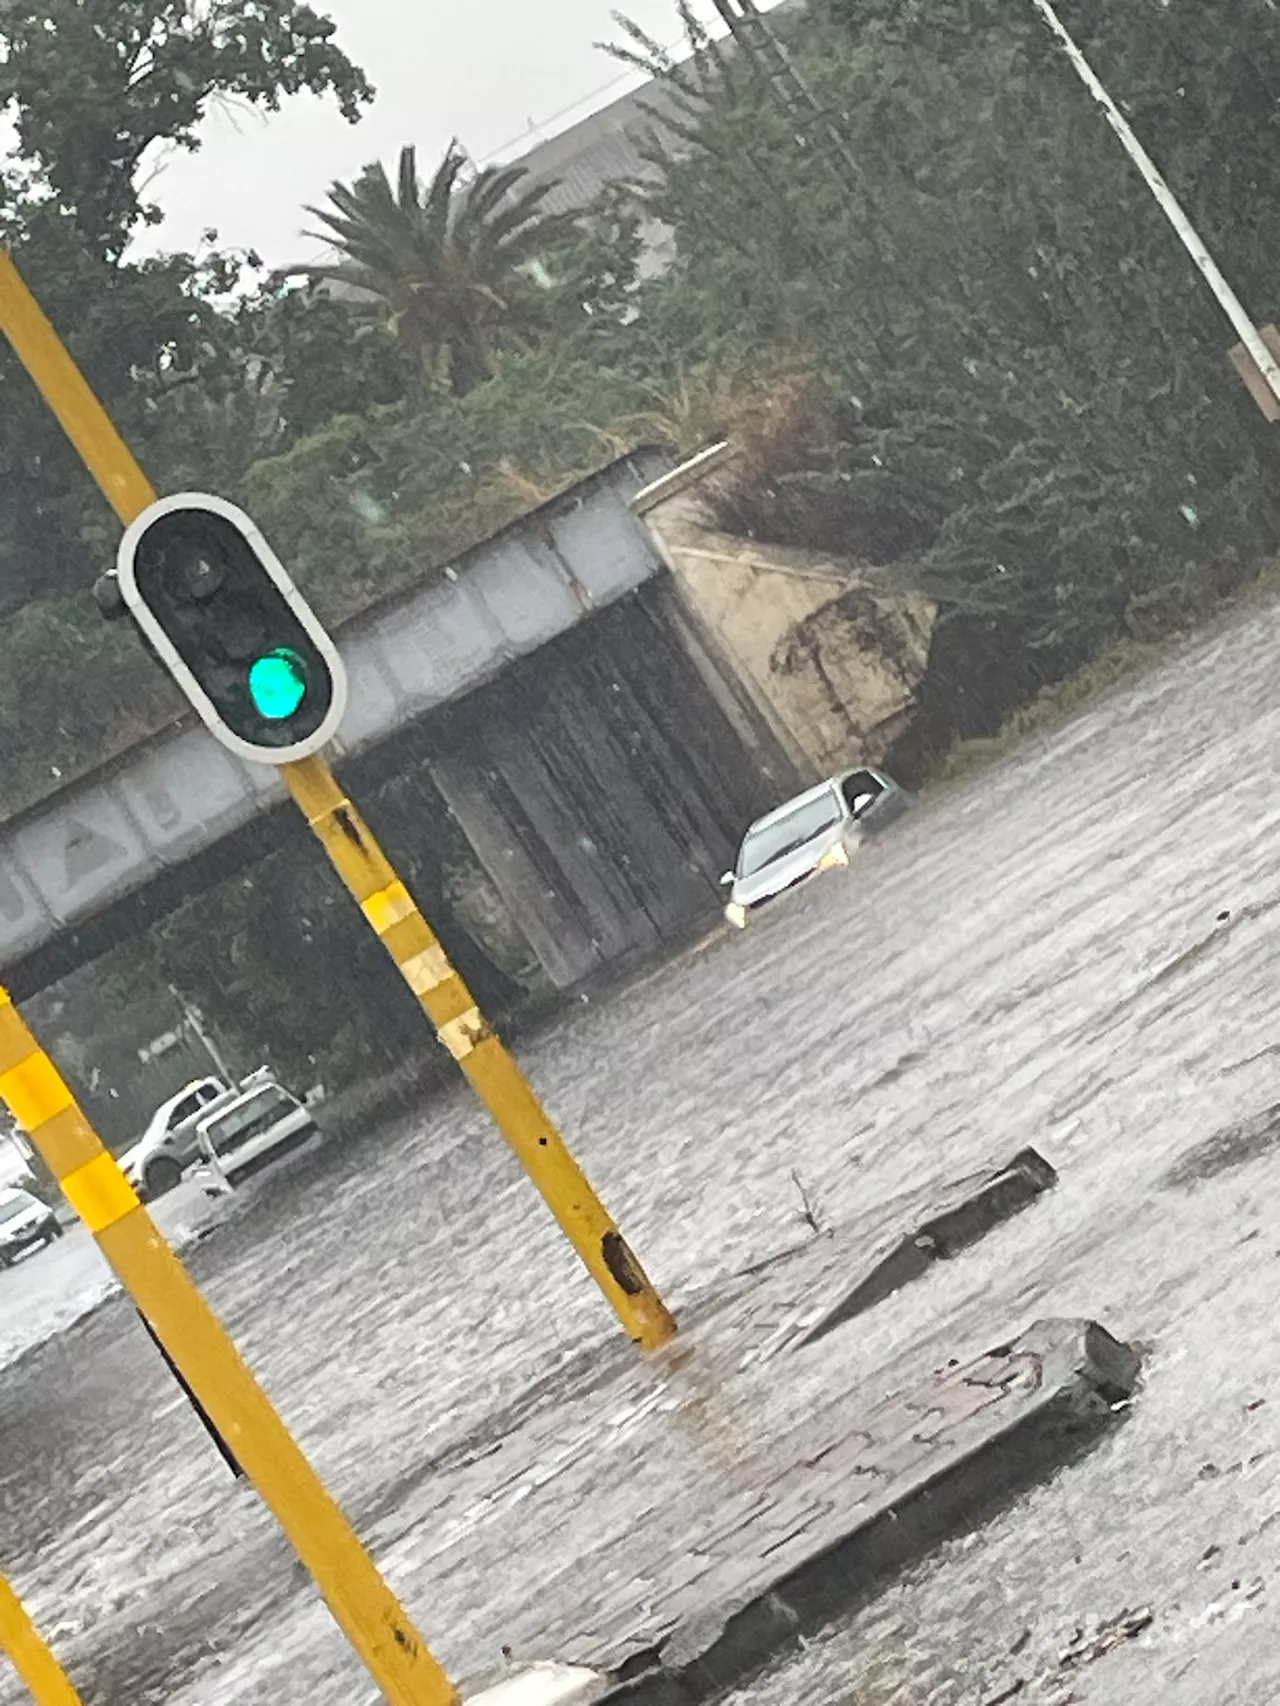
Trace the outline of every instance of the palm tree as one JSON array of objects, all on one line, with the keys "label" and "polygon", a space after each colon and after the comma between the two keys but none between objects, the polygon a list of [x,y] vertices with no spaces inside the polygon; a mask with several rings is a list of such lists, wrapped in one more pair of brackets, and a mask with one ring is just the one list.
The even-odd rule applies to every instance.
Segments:
[{"label": "palm tree", "polygon": [[525,167],[488,168],[464,185],[458,184],[467,156],[454,141],[428,186],[419,181],[414,147],[402,148],[394,190],[382,163],[369,164],[351,186],[336,182],[329,191],[330,209],[308,208],[326,230],[307,234],[336,246],[340,258],[303,269],[312,279],[338,282],[375,298],[430,383],[443,384],[460,396],[491,375],[493,349],[504,343],[525,347],[549,329],[549,296],[537,275],[539,262],[573,226],[573,215],[547,213],[542,204],[555,185],[547,181],[521,190]]}]

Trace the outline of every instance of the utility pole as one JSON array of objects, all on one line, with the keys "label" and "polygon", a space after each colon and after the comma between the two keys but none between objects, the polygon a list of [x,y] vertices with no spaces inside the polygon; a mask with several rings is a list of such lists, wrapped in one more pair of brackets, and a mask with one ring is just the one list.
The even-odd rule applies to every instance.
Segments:
[{"label": "utility pole", "polygon": [[233,1081],[231,1073],[211,1033],[204,1027],[202,1014],[188,1002],[174,985],[170,984],[170,991],[182,1014],[184,1023],[204,1049],[212,1062],[216,1072],[226,1084],[231,1085]]},{"label": "utility pole", "polygon": [[857,175],[857,163],[838,123],[824,110],[767,19],[752,0],[713,0],[713,4],[739,47],[770,90],[777,105],[794,126],[798,141],[804,146],[816,141],[820,152],[831,152],[850,176]]},{"label": "utility pole", "polygon": [[1049,1],[1031,1],[1065,52],[1074,70],[1095,100],[1194,263],[1199,270],[1270,391],[1276,405],[1280,408],[1280,366],[1259,328],[1218,267],[1212,255],[1170,187]]}]

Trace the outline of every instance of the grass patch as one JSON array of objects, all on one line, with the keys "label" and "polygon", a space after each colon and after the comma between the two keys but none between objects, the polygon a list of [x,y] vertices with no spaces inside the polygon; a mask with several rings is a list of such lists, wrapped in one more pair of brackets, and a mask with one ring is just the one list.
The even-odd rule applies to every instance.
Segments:
[{"label": "grass patch", "polygon": [[956,782],[1014,752],[1029,735],[1046,733],[1102,701],[1107,695],[1232,622],[1253,608],[1280,600],[1280,561],[1272,561],[1256,577],[1230,595],[1216,600],[1197,622],[1175,626],[1160,636],[1140,639],[1126,636],[1068,677],[1043,689],[1034,699],[1013,713],[994,736],[956,740],[930,767],[921,787],[925,789]]},{"label": "grass patch", "polygon": [[1110,692],[1167,658],[1177,647],[1174,639],[1158,642],[1124,639],[1063,680],[1042,690],[1031,702],[1014,712],[995,735],[958,740],[931,766],[923,785],[927,788],[958,780],[1012,753],[1028,736],[1054,728],[1099,701]]}]

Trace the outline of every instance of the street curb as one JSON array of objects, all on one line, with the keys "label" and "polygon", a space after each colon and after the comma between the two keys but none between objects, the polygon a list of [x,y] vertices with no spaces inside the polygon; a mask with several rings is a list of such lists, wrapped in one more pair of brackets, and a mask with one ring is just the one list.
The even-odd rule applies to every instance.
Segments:
[{"label": "street curb", "polygon": [[898,1290],[922,1276],[936,1261],[949,1259],[975,1243],[1000,1224],[1024,1210],[1057,1184],[1057,1170],[1030,1146],[1017,1153],[1005,1166],[958,1183],[952,1190],[951,1199],[907,1234],[850,1290],[836,1300],[817,1321],[792,1342],[795,1349],[816,1342],[841,1325],[872,1308]]},{"label": "street curb", "polygon": [[[954,1258],[1030,1206],[1058,1183],[1057,1171],[1039,1152],[1028,1146],[1004,1163],[995,1163],[936,1192],[911,1194],[883,1207],[871,1231],[856,1224],[759,1262],[747,1274],[758,1279],[776,1273],[780,1287],[792,1286],[792,1293],[774,1329],[750,1354],[750,1363],[762,1364],[817,1343],[836,1328],[864,1314],[910,1284],[924,1277],[937,1262]],[[800,1268],[800,1282],[788,1281],[786,1271]],[[812,1277],[817,1251],[822,1251],[820,1273]]]},{"label": "street curb", "polygon": [[694,1706],[741,1682],[838,1615],[848,1613],[942,1542],[979,1525],[1009,1504],[1019,1494],[1083,1455],[1129,1404],[1141,1369],[1139,1356],[1092,1321],[1046,1321],[965,1369],[945,1371],[901,1402],[926,1417],[947,1384],[1013,1389],[1019,1384],[1032,1396],[1015,1414],[992,1425],[979,1414],[961,1422],[925,1471],[892,1482],[878,1498],[854,1505],[858,1517],[843,1533],[830,1534],[772,1577],[762,1573],[741,1593],[687,1614],[654,1650],[634,1654],[612,1672],[613,1684],[598,1698],[601,1706]]}]

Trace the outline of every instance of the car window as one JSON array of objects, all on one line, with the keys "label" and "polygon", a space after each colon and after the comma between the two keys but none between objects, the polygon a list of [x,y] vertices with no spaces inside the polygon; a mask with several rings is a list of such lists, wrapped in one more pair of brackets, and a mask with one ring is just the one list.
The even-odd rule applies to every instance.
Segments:
[{"label": "car window", "polygon": [[198,1101],[203,1105],[207,1104],[215,1100],[223,1093],[220,1087],[212,1082],[201,1086],[197,1094]]},{"label": "car window", "polygon": [[193,1095],[185,1098],[175,1106],[170,1116],[169,1122],[170,1126],[175,1126],[192,1117],[200,1108],[202,1104],[199,1097]]},{"label": "car window", "polygon": [[878,791],[879,786],[867,770],[861,770],[853,773],[845,778],[842,784],[842,789],[847,801],[851,804],[860,796]]},{"label": "car window", "polygon": [[883,786],[869,771],[863,770],[854,773],[845,780],[842,786],[846,800],[851,810],[857,813],[863,809],[883,792]]},{"label": "car window", "polygon": [[300,1106],[295,1098],[279,1087],[271,1087],[209,1119],[202,1131],[202,1139],[217,1155],[226,1155],[266,1130]]},{"label": "car window", "polygon": [[781,816],[765,824],[753,826],[744,838],[739,857],[738,873],[744,876],[757,872],[776,859],[808,842],[823,831],[841,821],[843,814],[841,804],[833,788],[818,796],[798,803]]},{"label": "car window", "polygon": [[17,1195],[0,1201],[0,1223],[15,1219],[29,1209],[33,1204],[34,1199],[24,1195]]}]

